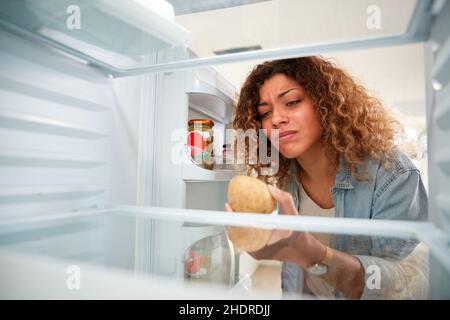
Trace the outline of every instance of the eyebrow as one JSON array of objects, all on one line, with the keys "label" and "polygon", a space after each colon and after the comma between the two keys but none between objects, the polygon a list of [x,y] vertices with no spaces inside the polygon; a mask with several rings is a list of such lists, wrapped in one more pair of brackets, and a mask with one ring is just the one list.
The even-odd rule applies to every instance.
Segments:
[{"label": "eyebrow", "polygon": [[[291,91],[294,90],[300,90],[300,88],[296,87],[289,89],[283,92],[278,95],[278,98],[281,98]],[[268,105],[268,103],[263,101],[257,104],[257,107],[264,106]]]}]

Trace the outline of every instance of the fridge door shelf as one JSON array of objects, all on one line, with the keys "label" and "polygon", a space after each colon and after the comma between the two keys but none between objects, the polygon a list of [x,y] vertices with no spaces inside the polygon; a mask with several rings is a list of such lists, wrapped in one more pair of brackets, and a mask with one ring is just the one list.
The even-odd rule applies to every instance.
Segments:
[{"label": "fridge door shelf", "polygon": [[239,171],[227,170],[209,170],[202,168],[198,165],[190,161],[186,161],[182,166],[182,177],[185,182],[201,182],[224,181],[228,181],[232,179],[232,178],[240,173]]},{"label": "fridge door shelf", "polygon": [[189,108],[205,115],[215,120],[223,123],[227,123],[230,121],[235,103],[234,101],[237,90],[232,85],[228,83],[212,68],[208,68],[195,72],[189,71],[185,72],[185,91],[188,95],[189,103]]},{"label": "fridge door shelf", "polygon": [[[231,119],[233,111],[235,107],[236,88],[222,77],[213,67],[199,69],[194,71],[186,71],[184,74],[185,91],[188,95],[189,113],[193,111],[194,117],[203,117],[211,119],[215,121],[217,125],[214,133],[219,135],[215,137],[215,142],[221,145],[226,136],[228,137],[226,130]],[[214,165],[214,170],[208,170],[203,168],[198,165],[187,155],[185,156],[191,160],[184,162],[182,170],[182,177],[184,181],[191,182],[228,181],[239,172],[230,165]],[[216,154],[216,160],[219,158]]]}]

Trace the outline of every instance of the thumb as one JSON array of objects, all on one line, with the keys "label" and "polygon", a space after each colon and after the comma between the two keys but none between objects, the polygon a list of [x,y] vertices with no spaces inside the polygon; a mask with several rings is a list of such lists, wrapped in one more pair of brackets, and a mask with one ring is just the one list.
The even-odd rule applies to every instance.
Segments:
[{"label": "thumb", "polygon": [[289,192],[283,191],[271,185],[268,185],[269,192],[270,192],[273,197],[278,203],[281,210],[283,214],[292,215],[298,215],[297,209],[291,194]]},{"label": "thumb", "polygon": [[233,212],[233,211],[229,204],[227,203],[225,203],[225,211],[232,212]]}]

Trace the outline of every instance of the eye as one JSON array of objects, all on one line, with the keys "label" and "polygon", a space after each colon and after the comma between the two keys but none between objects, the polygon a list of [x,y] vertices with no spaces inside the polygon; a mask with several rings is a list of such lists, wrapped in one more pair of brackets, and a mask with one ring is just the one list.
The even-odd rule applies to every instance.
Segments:
[{"label": "eye", "polygon": [[262,120],[266,118],[270,115],[271,111],[266,111],[268,112],[265,112],[260,115],[260,119]]},{"label": "eye", "polygon": [[294,100],[290,101],[287,103],[286,102],[286,106],[294,106],[301,102],[301,101],[299,98],[298,100]]}]

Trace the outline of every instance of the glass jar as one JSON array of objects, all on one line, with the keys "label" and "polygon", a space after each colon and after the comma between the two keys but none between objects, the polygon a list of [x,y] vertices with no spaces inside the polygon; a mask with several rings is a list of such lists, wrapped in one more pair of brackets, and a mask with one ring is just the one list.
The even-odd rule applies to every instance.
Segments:
[{"label": "glass jar", "polygon": [[185,251],[184,260],[184,278],[190,282],[195,282],[199,283],[206,282],[229,285],[234,283],[234,262],[231,256],[233,253],[225,231],[218,234],[209,236],[208,236],[199,240],[193,244]]},{"label": "glass jar", "polygon": [[213,130],[214,122],[209,119],[191,119],[188,123],[189,128],[188,141],[188,145],[190,148],[190,154],[193,161],[200,166],[206,169],[212,170],[214,165],[214,135]]}]

